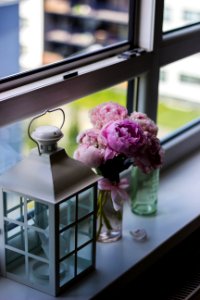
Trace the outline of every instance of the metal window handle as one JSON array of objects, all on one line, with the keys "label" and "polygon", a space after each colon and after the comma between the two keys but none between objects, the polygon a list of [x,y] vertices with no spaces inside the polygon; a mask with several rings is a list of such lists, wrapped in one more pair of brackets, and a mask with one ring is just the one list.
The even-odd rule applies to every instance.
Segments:
[{"label": "metal window handle", "polygon": [[56,109],[47,110],[44,112],[38,115],[31,120],[28,127],[28,135],[31,140],[35,143],[36,143],[38,148],[39,154],[40,156],[41,154],[40,148],[38,143],[31,135],[31,126],[34,121],[39,118],[43,116],[48,113],[51,113],[57,111],[61,111],[63,116],[63,118],[60,128],[61,130],[65,122],[65,115],[64,110],[60,108],[56,108]]}]

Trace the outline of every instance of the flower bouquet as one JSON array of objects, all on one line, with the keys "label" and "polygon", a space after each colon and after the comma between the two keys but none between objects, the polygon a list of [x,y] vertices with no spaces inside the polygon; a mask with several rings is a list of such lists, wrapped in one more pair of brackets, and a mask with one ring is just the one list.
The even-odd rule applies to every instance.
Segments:
[{"label": "flower bouquet", "polygon": [[98,183],[97,224],[97,241],[108,242],[118,240],[122,235],[122,224],[123,204],[124,200],[128,199],[128,195],[126,191],[129,185],[126,178],[121,179],[120,173],[132,165],[139,167],[143,172],[148,173],[152,170],[161,166],[163,154],[158,138],[156,137],[157,131],[157,127],[153,121],[148,118],[145,114],[134,112],[129,115],[126,108],[114,102],[107,102],[92,109],[89,113],[90,120],[93,126],[92,128],[80,133],[77,138],[78,147],[74,153],[74,158],[79,160],[96,170],[97,174],[102,176]]}]

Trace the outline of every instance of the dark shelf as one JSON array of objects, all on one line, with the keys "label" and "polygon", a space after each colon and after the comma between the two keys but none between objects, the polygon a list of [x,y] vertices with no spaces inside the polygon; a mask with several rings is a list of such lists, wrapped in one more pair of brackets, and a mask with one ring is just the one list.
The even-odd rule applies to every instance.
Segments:
[{"label": "dark shelf", "polygon": [[127,26],[128,22],[128,17],[127,13],[121,12],[116,12],[109,10],[102,10],[104,9],[97,11],[93,10],[90,14],[86,14],[70,13],[65,13],[53,11],[50,11],[46,10],[45,13],[50,15],[52,16],[54,15],[58,17],[65,17],[75,19],[80,19],[84,21],[93,20],[91,21],[99,22],[114,23],[114,24],[123,25]]},{"label": "dark shelf", "polygon": [[115,287],[109,290],[103,291],[93,299],[103,299],[103,297],[111,297],[115,296],[122,297],[125,295],[132,295],[135,300],[154,299],[166,300],[183,299],[188,299],[195,300],[200,299],[200,244],[199,240],[200,238],[200,228],[196,230],[188,237],[181,242],[174,248],[166,254],[144,272],[135,279],[130,281],[129,283],[124,285],[119,282],[115,283]]}]

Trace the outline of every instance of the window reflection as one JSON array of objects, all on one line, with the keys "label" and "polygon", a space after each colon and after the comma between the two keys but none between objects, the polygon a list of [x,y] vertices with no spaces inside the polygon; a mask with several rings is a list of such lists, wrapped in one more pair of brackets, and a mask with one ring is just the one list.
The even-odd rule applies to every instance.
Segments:
[{"label": "window reflection", "polygon": [[44,55],[44,59],[51,60],[55,60],[55,54],[60,55],[62,58],[81,53],[89,52],[100,49],[105,46],[113,44],[127,39],[128,7],[128,1],[66,1],[46,0],[44,13],[45,23],[45,31],[44,40],[45,44]]},{"label": "window reflection", "polygon": [[18,123],[17,124],[9,125],[0,129],[0,174],[1,174],[9,168],[16,164],[21,158],[22,140],[22,130],[21,125],[22,124]]},{"label": "window reflection", "polygon": [[[43,65],[59,61],[65,58],[73,57],[98,50],[104,47],[127,41],[128,37],[128,14],[129,0],[84,0],[77,1],[73,0],[36,0],[4,1],[0,1],[0,55],[5,58],[0,63],[0,77],[6,76],[23,71],[25,71],[39,67]],[[11,61],[13,67],[15,64],[15,69],[11,69]]]}]

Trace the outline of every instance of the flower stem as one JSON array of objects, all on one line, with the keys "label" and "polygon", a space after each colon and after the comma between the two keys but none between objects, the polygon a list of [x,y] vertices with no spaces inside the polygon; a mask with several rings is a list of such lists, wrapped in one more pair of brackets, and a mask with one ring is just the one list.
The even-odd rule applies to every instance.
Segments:
[{"label": "flower stem", "polygon": [[112,227],[107,217],[106,216],[105,212],[103,211],[102,210],[102,215],[105,225],[107,228],[107,229],[112,230]]},{"label": "flower stem", "polygon": [[102,217],[102,205],[103,191],[99,191],[98,197],[98,201],[97,206],[98,204],[97,218],[99,218],[99,227],[97,231],[96,237],[97,239],[100,234],[101,230],[103,226]]},{"label": "flower stem", "polygon": [[108,199],[109,195],[109,191],[103,190],[99,190],[98,199],[98,204],[97,202],[98,209],[97,214],[97,218],[99,218],[99,224],[96,236],[97,240],[101,232],[103,226],[105,223],[105,225],[108,230],[111,230],[112,228],[112,227],[106,215],[104,209],[104,205],[107,204],[105,203],[111,199]]}]

